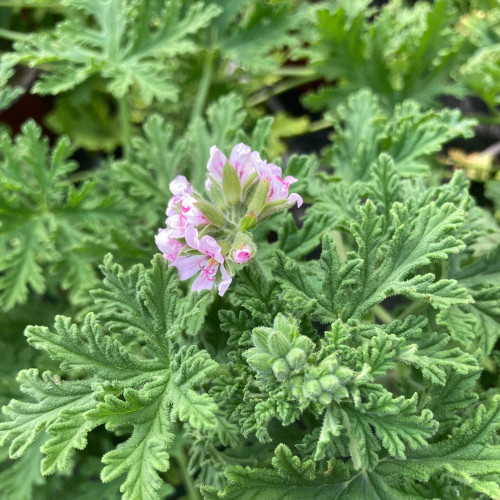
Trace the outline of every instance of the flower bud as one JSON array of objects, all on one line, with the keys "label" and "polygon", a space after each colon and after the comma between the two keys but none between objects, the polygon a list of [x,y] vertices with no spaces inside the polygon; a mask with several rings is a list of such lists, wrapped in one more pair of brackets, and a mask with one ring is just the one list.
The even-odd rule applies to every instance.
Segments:
[{"label": "flower bud", "polygon": [[241,199],[241,186],[239,178],[237,173],[233,166],[228,163],[226,163],[223,169],[222,176],[223,190],[226,201],[229,205],[240,203]]},{"label": "flower bud", "polygon": [[288,365],[284,359],[279,359],[274,362],[272,366],[272,370],[274,374],[278,380],[282,380],[288,376],[290,372]]},{"label": "flower bud", "polygon": [[268,346],[271,353],[275,356],[280,358],[284,358],[291,349],[291,344],[284,334],[278,331],[273,331],[268,338]]},{"label": "flower bud", "polygon": [[247,245],[244,246],[237,249],[233,250],[232,255],[232,259],[235,263],[240,264],[247,263],[252,257],[252,253],[250,247]]},{"label": "flower bud", "polygon": [[258,215],[265,207],[269,190],[269,180],[266,178],[259,181],[257,187],[248,203],[248,210],[253,211]]},{"label": "flower bud", "polygon": [[324,405],[327,405],[331,403],[332,399],[332,395],[327,392],[322,392],[319,398],[319,402]]},{"label": "flower bud", "polygon": [[227,222],[225,217],[222,212],[217,209],[216,207],[202,199],[198,201],[196,205],[210,222],[217,227],[223,227]]},{"label": "flower bud", "polygon": [[307,337],[303,335],[301,335],[295,340],[294,341],[294,346],[308,353],[312,350],[312,341]]},{"label": "flower bud", "polygon": [[305,352],[301,349],[295,347],[290,350],[286,356],[286,360],[292,370],[296,370],[303,366],[306,362],[307,357]]},{"label": "flower bud", "polygon": [[251,212],[242,219],[240,223],[240,230],[243,231],[247,231],[253,229],[256,225],[257,221],[256,216],[254,212]]},{"label": "flower bud", "polygon": [[273,359],[269,354],[260,352],[251,352],[247,357],[247,362],[257,370],[264,372],[269,372],[271,368],[271,363]]},{"label": "flower bud", "polygon": [[323,390],[330,392],[338,385],[339,385],[339,381],[338,378],[333,375],[325,375],[319,379],[319,382]]},{"label": "flower bud", "polygon": [[251,235],[247,233],[238,233],[233,242],[230,253],[230,258],[237,264],[242,264],[246,263],[255,255],[256,251],[256,247],[254,243]]},{"label": "flower bud", "polygon": [[335,376],[343,382],[351,378],[354,374],[352,370],[347,367],[343,366],[339,366],[335,368],[334,372]]},{"label": "flower bud", "polygon": [[305,383],[304,388],[304,394],[309,398],[314,398],[320,395],[322,391],[321,392],[321,387],[318,381],[316,380],[310,380]]},{"label": "flower bud", "polygon": [[337,400],[344,398],[348,398],[349,397],[349,393],[346,387],[339,385],[333,390],[332,394],[335,398]]}]

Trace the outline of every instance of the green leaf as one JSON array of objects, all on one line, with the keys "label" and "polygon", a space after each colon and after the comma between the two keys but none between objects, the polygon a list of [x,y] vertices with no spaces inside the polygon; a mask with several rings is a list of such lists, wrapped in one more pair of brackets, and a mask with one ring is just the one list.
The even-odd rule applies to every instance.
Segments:
[{"label": "green leaf", "polygon": [[380,9],[366,8],[366,2],[357,2],[339,1],[331,8],[319,8],[315,37],[310,52],[313,66],[328,83],[336,81],[336,85],[326,86],[308,99],[308,104],[316,109],[337,103],[351,93],[363,88],[369,88],[381,98],[385,106],[389,107],[409,97],[429,107],[442,94],[460,95],[463,89],[450,78],[466,57],[460,49],[464,41],[453,28],[457,18],[449,0],[440,0],[431,5],[418,3],[411,7],[405,7],[399,2],[390,2]]},{"label": "green leaf", "polygon": [[[12,441],[9,452],[11,458],[20,458],[34,442],[41,431],[46,429],[67,445],[72,447],[81,448],[86,444],[85,435],[93,427],[86,422],[78,419],[70,428],[66,429],[64,423],[71,417],[79,419],[82,412],[93,407],[95,403],[89,381],[61,381],[59,377],[45,371],[41,380],[38,375],[38,369],[22,370],[18,377],[22,392],[38,402],[31,403],[14,400],[4,408],[4,412],[11,420],[0,423],[0,443],[4,444],[8,441]],[[61,447],[49,447],[49,451],[54,453],[49,460],[59,459],[63,469],[67,464],[68,452]]]},{"label": "green leaf", "polygon": [[318,470],[312,460],[301,462],[284,444],[277,446],[273,460],[273,469],[254,468],[234,466],[227,467],[225,473],[230,483],[219,493],[215,488],[202,488],[205,500],[214,500],[220,498],[227,500],[236,499],[248,500],[253,498],[257,495],[270,500],[301,500],[305,498],[313,498],[319,500],[348,500],[349,498],[391,500],[412,499],[416,498],[395,489],[391,483],[375,473],[363,472],[353,477],[352,472],[346,465],[339,461],[333,462],[327,471]]},{"label": "green leaf", "polygon": [[14,72],[12,66],[13,68],[13,63],[6,60],[0,60],[0,111],[7,109],[18,96],[23,93],[23,89],[19,87],[12,87],[7,85],[9,80],[12,76]]},{"label": "green leaf", "polygon": [[113,222],[120,230],[127,219],[129,204],[121,199],[120,206],[110,190],[90,182],[86,177],[80,188],[76,189],[68,174],[75,170],[76,163],[68,159],[72,153],[68,140],[62,137],[51,150],[47,138],[42,138],[40,128],[31,120],[22,126],[22,132],[13,142],[5,133],[0,135],[0,213],[2,217],[0,228],[0,305],[5,311],[20,303],[24,303],[28,298],[30,290],[40,294],[47,290],[56,297],[61,292],[59,287],[70,288],[70,299],[88,302],[88,291],[96,282],[95,270],[91,265],[96,262],[96,256],[91,250],[97,242],[109,248],[115,247],[109,233],[109,224]]},{"label": "green leaf", "polygon": [[425,481],[432,475],[442,471],[447,471],[451,476],[461,481],[465,481],[476,492],[484,493],[494,498],[498,496],[500,492],[498,484],[488,479],[490,474],[497,474],[500,467],[500,446],[489,444],[492,434],[497,430],[500,423],[500,399],[496,396],[486,407],[481,405],[470,420],[466,421],[452,436],[428,447],[411,453],[403,463],[391,460],[380,463],[377,470],[384,474],[402,474]]},{"label": "green leaf", "polygon": [[412,273],[434,260],[447,258],[449,254],[456,253],[463,248],[463,243],[451,234],[462,226],[463,216],[450,202],[438,208],[433,202],[419,210],[416,217],[411,220],[406,207],[398,202],[393,205],[391,215],[395,229],[388,243],[383,243],[382,237],[383,217],[376,214],[376,208],[370,200],[365,205],[359,209],[359,221],[351,224],[351,231],[357,242],[358,251],[349,253],[345,264],[341,263],[330,237],[323,237],[323,251],[320,263],[321,273],[318,277],[322,285],[322,289],[317,285],[318,279],[300,269],[293,260],[278,251],[274,273],[282,284],[287,300],[301,311],[310,311],[315,319],[325,323],[332,322],[339,317],[345,321],[350,318],[360,318],[378,303],[393,295],[405,295],[411,298],[428,301],[433,307],[443,309],[456,304],[468,303],[472,300],[464,288],[459,288],[454,280],[436,280],[434,274],[416,275],[409,279],[405,279]]},{"label": "green leaf", "polygon": [[[9,55],[9,60],[43,67],[50,61],[50,71],[42,76],[32,89],[38,94],[58,94],[76,87],[97,73],[106,81],[109,91],[117,98],[123,97],[131,90],[136,89],[145,104],[150,104],[153,99],[166,100],[176,100],[179,90],[172,80],[172,70],[163,62],[165,58],[171,59],[180,54],[192,53],[197,49],[190,36],[206,26],[221,10],[213,4],[206,5],[196,1],[186,8],[175,2],[170,2],[161,7],[156,6],[146,9],[136,9],[133,2],[128,1],[123,4],[118,0],[66,0],[64,6],[67,10],[68,19],[58,24],[52,32],[35,33],[16,43],[14,54]],[[92,21],[85,24],[86,17]],[[61,47],[67,48],[61,52]]]}]

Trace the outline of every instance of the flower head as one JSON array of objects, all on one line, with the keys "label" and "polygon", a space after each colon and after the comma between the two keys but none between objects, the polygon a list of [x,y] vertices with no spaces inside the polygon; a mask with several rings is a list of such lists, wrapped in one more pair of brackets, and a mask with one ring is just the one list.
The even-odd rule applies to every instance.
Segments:
[{"label": "flower head", "polygon": [[[301,195],[289,192],[290,185],[298,180],[291,176],[283,177],[281,167],[263,160],[258,152],[241,143],[234,146],[228,159],[215,145],[211,147],[207,168],[208,172],[205,186],[210,202],[194,191],[186,177],[178,176],[168,185],[173,196],[168,202],[166,228],[160,229],[155,238],[157,246],[171,265],[177,268],[181,281],[196,276],[192,285],[193,292],[213,288],[215,284],[221,297],[229,286],[236,267],[250,262],[256,253],[256,247],[250,232],[255,226],[275,213],[296,203],[299,207],[302,203]],[[199,237],[199,229],[204,236]]]}]

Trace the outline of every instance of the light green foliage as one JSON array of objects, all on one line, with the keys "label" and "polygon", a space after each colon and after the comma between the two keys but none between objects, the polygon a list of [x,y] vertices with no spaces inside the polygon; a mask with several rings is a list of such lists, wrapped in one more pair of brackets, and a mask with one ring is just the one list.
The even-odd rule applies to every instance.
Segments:
[{"label": "light green foliage", "polygon": [[[222,13],[214,22],[216,34],[214,44],[224,58],[234,66],[239,65],[245,72],[249,71],[256,74],[269,72],[276,69],[286,58],[286,54],[291,52],[301,43],[301,37],[296,35],[302,28],[309,27],[312,20],[312,7],[306,3],[293,0],[287,0],[273,4],[260,0],[251,2],[247,0],[214,0],[215,4],[221,7]],[[287,50],[281,53],[282,48]]]},{"label": "light green foliage", "polygon": [[[373,471],[361,471],[357,473],[343,463],[336,461],[328,462],[328,469],[318,469],[312,460],[302,462],[284,445],[278,445],[273,460],[273,469],[245,468],[233,465],[225,470],[230,484],[219,494],[215,488],[204,488],[204,495],[207,500],[226,499],[254,498],[255,494],[274,500],[290,500],[308,498],[347,500],[353,498],[393,500],[429,498],[433,485],[429,480],[431,475],[445,470],[455,481],[471,487],[477,494],[482,493],[494,499],[500,494],[495,476],[498,472],[500,456],[499,446],[491,444],[492,436],[500,424],[498,399],[494,399],[488,408],[481,406],[458,430],[455,434],[418,451],[410,452],[406,460],[382,460]],[[420,479],[426,482],[419,491],[418,487],[411,488],[397,477]],[[461,490],[455,486],[455,494]]]},{"label": "light green foliage", "polygon": [[465,35],[470,38],[476,49],[475,53],[460,68],[461,75],[468,86],[494,111],[500,100],[500,27],[500,7],[496,4],[489,6],[478,6],[478,10],[474,11],[464,18],[462,29]]},{"label": "light green foliage", "polygon": [[412,99],[424,105],[431,105],[440,94],[460,94],[463,90],[450,77],[464,59],[464,52],[459,50],[464,40],[454,29],[457,16],[449,0],[440,0],[430,4],[419,2],[412,7],[406,7],[401,0],[393,0],[375,15],[375,9],[368,7],[368,1],[353,2],[346,0],[328,3],[318,13],[316,41],[312,45],[311,59],[318,73],[328,81],[340,80],[340,85],[324,87],[307,99],[307,104],[316,109],[336,105],[350,93],[366,86],[380,97],[383,105],[390,108],[406,99]]},{"label": "light green foliage", "polygon": [[114,245],[109,233],[108,225],[124,223],[128,206],[123,201],[119,207],[111,189],[96,185],[91,176],[77,188],[71,180],[71,172],[77,168],[76,162],[69,160],[71,149],[67,138],[61,138],[51,150],[47,138],[42,138],[40,128],[33,122],[26,122],[21,133],[13,142],[5,132],[0,137],[0,251],[0,306],[6,311],[15,305],[26,301],[30,289],[39,294],[49,288],[57,293],[57,287],[71,290],[72,299],[76,301],[83,300],[90,287],[97,283],[93,267],[95,247],[107,244],[111,249]]},{"label": "light green foliage", "polygon": [[[169,2],[151,1],[147,9],[139,7],[134,1],[106,0],[68,0],[63,3],[68,19],[58,24],[53,31],[37,33],[16,44],[14,53],[9,56],[9,60],[26,63],[32,66],[43,66],[50,63],[51,72],[44,74],[34,87],[34,92],[57,94],[73,88],[97,73],[108,82],[109,92],[119,99],[124,96],[132,89],[137,90],[144,103],[150,103],[153,98],[175,100],[179,91],[170,76],[174,70],[166,61],[179,54],[192,52],[197,48],[191,39],[192,34],[205,27],[220,11],[216,6],[195,2],[185,7],[179,2]],[[87,16],[92,20],[92,25],[85,22]]]},{"label": "light green foliage", "polygon": [[[463,249],[463,244],[452,235],[459,229],[464,217],[451,203],[438,207],[433,203],[419,210],[414,218],[410,218],[407,207],[400,203],[395,203],[390,211],[395,230],[385,242],[382,236],[383,217],[376,214],[376,206],[370,200],[359,211],[359,219],[351,225],[351,232],[356,240],[359,251],[349,253],[345,263],[341,263],[332,240],[324,237],[322,258],[312,273],[304,273],[293,260],[281,253],[277,253],[275,274],[283,283],[286,296],[292,309],[310,312],[316,320],[326,323],[332,322],[339,318],[345,321],[351,318],[360,318],[378,303],[393,295],[404,295],[410,298],[429,302],[434,308],[445,309],[456,304],[464,304],[472,302],[465,289],[459,287],[455,281],[447,279],[436,280],[433,273],[415,274],[416,270],[438,259],[442,259]],[[322,285],[318,287],[318,277]]]},{"label": "light green foliage", "polygon": [[[498,339],[500,328],[500,238],[495,216],[472,198],[466,175],[437,156],[454,142],[471,139],[476,121],[440,106],[442,96],[472,94],[483,98],[496,118],[498,99],[498,7],[493,0],[390,1],[378,9],[368,0],[305,2],[297,0],[29,0],[17,1],[0,22],[3,55],[0,61],[0,109],[8,107],[21,90],[8,86],[15,63],[34,67],[33,93],[48,94],[54,107],[43,123],[73,139],[54,138],[52,147],[31,120],[17,137],[0,134],[0,400],[4,406],[0,427],[0,497],[6,499],[158,500],[168,498],[294,500],[317,499],[359,500],[500,499]],[[228,155],[240,141],[298,180],[289,188],[303,197],[305,205],[268,218],[252,233],[259,252],[246,264],[230,263],[236,274],[224,296],[211,292],[194,293],[160,254],[155,256],[154,234],[162,222],[173,178],[183,174],[201,194],[212,145]],[[325,112],[321,117],[297,116],[290,102],[322,81],[326,84],[302,102]],[[237,170],[221,167],[224,196],[237,202],[241,194]],[[494,159],[484,195],[499,209]],[[250,206],[256,211],[267,201],[264,183]],[[315,146],[323,128],[334,128],[329,141]],[[96,268],[105,254],[102,286]],[[212,234],[224,247],[220,231]]]},{"label": "light green foliage", "polygon": [[346,104],[339,105],[335,111],[326,115],[332,120],[337,132],[331,149],[327,154],[329,162],[335,169],[336,176],[350,182],[368,180],[374,163],[382,153],[388,154],[393,160],[399,175],[408,176],[426,174],[430,171],[425,157],[440,150],[444,143],[458,137],[471,137],[474,121],[462,118],[457,110],[428,111],[423,112],[417,103],[412,101],[405,101],[395,106],[391,114],[381,108],[379,98],[366,89],[350,96]]},{"label": "light green foliage", "polygon": [[13,74],[12,63],[5,61],[0,61],[0,111],[7,109],[11,104],[22,92],[22,88],[18,87],[12,87],[7,84],[9,79]]},{"label": "light green foliage", "polygon": [[[500,246],[496,246],[487,253],[482,255],[470,262],[464,263],[467,255],[451,260],[450,275],[457,280],[459,284],[468,290],[474,302],[466,306],[454,309],[451,313],[454,318],[447,322],[451,335],[463,344],[469,345],[472,340],[486,354],[490,354],[500,333],[500,286],[498,286],[498,279],[500,275]],[[469,334],[464,338],[466,334],[463,330],[465,321],[469,324]],[[457,316],[461,321],[457,321]]]},{"label": "light green foliage", "polygon": [[[196,313],[204,296],[179,300],[175,271],[168,269],[159,255],[149,270],[137,265],[126,273],[108,258],[104,267],[105,288],[95,292],[96,300],[107,305],[99,316],[88,314],[81,328],[64,317],[57,317],[53,332],[45,327],[29,327],[26,332],[27,339],[35,348],[44,350],[66,370],[83,374],[79,379],[65,381],[48,371],[40,378],[36,370],[28,370],[20,373],[21,390],[35,402],[13,401],[5,410],[9,419],[0,425],[1,442],[10,441],[10,458],[20,458],[30,447],[43,429],[49,434],[43,445],[42,473],[50,474],[57,470],[65,470],[73,449],[83,449],[87,443],[86,433],[102,423],[110,430],[120,429],[131,434],[130,438],[105,454],[102,480],[106,483],[126,473],[126,479],[121,488],[125,498],[141,499],[158,498],[157,492],[163,481],[158,474],[169,468],[168,449],[172,442],[175,422],[181,421],[195,429],[210,429],[216,426],[215,406],[208,394],[200,394],[198,390],[216,366],[207,353],[192,345],[179,345],[176,340],[190,316]],[[134,350],[124,328],[143,342],[140,348]]]}]

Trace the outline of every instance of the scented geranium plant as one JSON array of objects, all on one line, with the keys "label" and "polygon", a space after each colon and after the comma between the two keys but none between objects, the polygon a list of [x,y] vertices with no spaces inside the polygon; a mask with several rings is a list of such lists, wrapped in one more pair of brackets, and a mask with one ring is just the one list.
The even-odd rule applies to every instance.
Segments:
[{"label": "scented geranium plant", "polygon": [[[500,499],[500,397],[498,393],[500,312],[500,244],[497,143],[482,150],[485,131],[497,137],[499,10],[496,0],[413,2],[330,1],[162,0],[20,0],[0,9],[0,109],[9,111],[0,125],[0,394],[0,500],[150,500],[177,499],[347,500]],[[20,118],[27,89],[53,110],[40,123]],[[468,94],[484,99],[478,113],[469,99],[459,104],[474,118],[441,106],[451,94],[457,101]],[[285,109],[300,109],[299,101],[321,115],[287,116]],[[448,152],[457,145],[476,153]]]},{"label": "scented geranium plant", "polygon": [[[447,184],[425,188],[420,179],[402,179],[391,156],[381,152],[351,217],[347,211],[340,226],[331,219],[316,253],[295,258],[278,249],[268,263],[269,247],[262,234],[282,223],[287,209],[302,202],[301,194],[289,192],[296,179],[243,144],[235,145],[229,159],[215,146],[210,149],[204,194],[196,190],[183,175],[171,180],[166,223],[154,238],[160,251],[147,266],[138,265],[126,270],[107,256],[101,269],[104,276],[102,287],[93,291],[94,306],[81,323],[58,315],[53,328],[29,326],[25,333],[30,346],[46,352],[59,367],[54,371],[22,370],[17,378],[25,398],[13,401],[4,409],[7,419],[0,427],[2,443],[9,443],[9,456],[17,461],[3,478],[8,497],[13,497],[22,471],[32,471],[21,486],[24,497],[56,471],[64,474],[52,483],[53,492],[88,483],[99,498],[156,499],[180,494],[179,481],[187,498],[345,499],[350,498],[498,498],[500,452],[494,436],[500,422],[500,400],[485,378],[498,332],[498,248],[477,252],[473,247],[488,231],[481,226],[481,213],[468,193],[468,183],[459,171]],[[312,232],[306,221],[316,213],[307,209],[302,228],[294,230],[296,243]],[[82,480],[66,478],[69,470],[88,470]],[[102,454],[102,471],[92,460]],[[193,279],[188,290],[180,282]],[[387,311],[390,296],[397,299]]]}]

